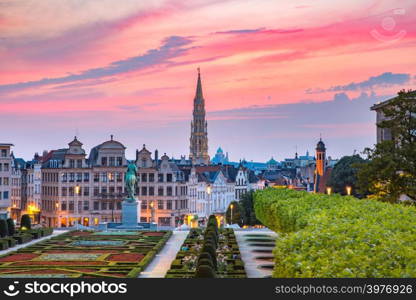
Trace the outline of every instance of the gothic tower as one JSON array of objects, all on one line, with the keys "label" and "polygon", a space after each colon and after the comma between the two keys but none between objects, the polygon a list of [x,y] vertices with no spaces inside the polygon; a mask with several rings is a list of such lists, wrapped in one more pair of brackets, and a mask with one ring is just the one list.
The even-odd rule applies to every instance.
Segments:
[{"label": "gothic tower", "polygon": [[326,151],[325,145],[322,140],[321,137],[318,143],[317,142],[316,153],[316,171],[317,175],[322,176],[323,176],[325,171]]},{"label": "gothic tower", "polygon": [[208,141],[207,122],[205,118],[205,101],[203,97],[201,79],[200,70],[198,67],[198,75],[196,93],[194,100],[193,116],[193,120],[191,123],[190,151],[189,159],[190,158],[194,164],[203,164],[208,165],[210,161],[208,153]]}]

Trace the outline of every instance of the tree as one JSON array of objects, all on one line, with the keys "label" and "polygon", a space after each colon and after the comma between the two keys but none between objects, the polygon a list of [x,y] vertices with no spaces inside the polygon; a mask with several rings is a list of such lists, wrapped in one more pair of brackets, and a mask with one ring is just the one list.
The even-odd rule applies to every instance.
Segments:
[{"label": "tree", "polygon": [[12,236],[15,234],[15,227],[14,220],[10,218],[8,218],[6,222],[7,222],[8,230],[9,235]]},{"label": "tree", "polygon": [[6,220],[2,219],[0,219],[0,237],[4,237],[8,236],[8,228]]},{"label": "tree", "polygon": [[261,224],[261,223],[256,217],[254,209],[254,199],[253,194],[254,196],[254,191],[250,191],[246,193],[244,193],[241,197],[240,204],[242,212],[243,224],[246,225],[252,226]]},{"label": "tree", "polygon": [[[242,216],[241,212],[242,210],[240,205],[239,202],[235,201],[232,201],[226,211],[226,220],[228,224],[239,224],[240,226],[243,225],[242,220]],[[231,212],[232,210],[232,214]],[[231,218],[232,216],[232,220]]]},{"label": "tree", "polygon": [[368,156],[369,162],[360,166],[358,174],[358,183],[361,191],[367,190],[386,201],[395,202],[402,195],[406,195],[412,199],[416,199],[416,91],[407,91],[402,90],[388,104],[381,108],[386,120],[377,125],[381,128],[388,128],[391,132],[392,136],[392,140],[386,140],[377,144],[373,149],[367,148],[363,151]]},{"label": "tree", "polygon": [[23,216],[22,214],[21,221],[21,228],[24,227],[27,229],[31,229],[31,220],[29,215],[25,214]]},{"label": "tree", "polygon": [[[327,185],[331,187],[334,193],[339,193],[343,195],[347,194],[346,187],[351,187],[351,193],[355,196],[361,197],[364,195],[360,194],[357,188],[357,174],[359,165],[364,164],[365,160],[358,155],[353,155],[351,156],[345,156],[340,159],[335,165],[332,171],[328,181]],[[365,191],[364,196],[369,193]]]}]

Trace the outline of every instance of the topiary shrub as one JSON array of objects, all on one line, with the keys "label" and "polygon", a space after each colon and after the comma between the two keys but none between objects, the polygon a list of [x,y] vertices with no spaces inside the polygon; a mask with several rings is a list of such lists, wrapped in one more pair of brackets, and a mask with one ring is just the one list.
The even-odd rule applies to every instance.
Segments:
[{"label": "topiary shrub", "polygon": [[2,219],[0,219],[0,237],[3,237],[1,238],[8,236],[8,226],[6,220]]},{"label": "topiary shrub", "polygon": [[21,228],[25,227],[27,229],[31,229],[31,220],[29,215],[25,214],[23,216],[22,214],[21,221]]},{"label": "topiary shrub", "polygon": [[8,218],[6,222],[7,222],[8,230],[8,232],[9,236],[13,236],[15,233],[15,224],[13,219],[9,218]]},{"label": "topiary shrub", "polygon": [[212,260],[205,258],[201,258],[203,259],[198,259],[197,266],[197,268],[202,265],[207,265],[211,267],[212,269],[216,269],[215,268],[214,264]]},{"label": "topiary shrub", "polygon": [[215,278],[216,276],[216,274],[214,270],[210,266],[206,265],[201,265],[196,269],[195,278]]}]

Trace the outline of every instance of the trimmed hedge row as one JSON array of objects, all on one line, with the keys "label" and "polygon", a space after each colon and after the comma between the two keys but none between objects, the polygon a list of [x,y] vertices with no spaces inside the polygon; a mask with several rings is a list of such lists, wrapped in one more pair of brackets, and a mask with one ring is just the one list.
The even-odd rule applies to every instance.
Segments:
[{"label": "trimmed hedge row", "polygon": [[[204,232],[200,229],[191,229],[181,248],[166,275],[165,278],[194,278],[196,274],[196,270],[198,265],[210,265],[210,262],[214,263],[212,257],[208,252],[203,254]],[[241,256],[235,235],[232,229],[218,229],[218,245],[215,258],[221,261],[220,266],[216,271],[217,278],[246,278],[246,274],[243,261],[241,260]],[[199,271],[203,272],[207,271],[205,267]]]},{"label": "trimmed hedge row", "polygon": [[369,200],[360,200],[350,196],[315,194],[305,192],[283,189],[267,189],[255,193],[255,207],[256,215],[262,223],[277,232],[283,232],[276,242],[275,254],[275,265],[273,277],[416,277],[416,208],[412,207]]}]

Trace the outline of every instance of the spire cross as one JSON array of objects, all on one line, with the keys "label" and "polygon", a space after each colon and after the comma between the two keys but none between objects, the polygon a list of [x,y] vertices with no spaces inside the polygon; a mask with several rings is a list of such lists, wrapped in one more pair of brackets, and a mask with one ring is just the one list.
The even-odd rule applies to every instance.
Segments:
[{"label": "spire cross", "polygon": [[200,75],[200,67],[198,67],[197,70],[198,71],[198,75]]}]

